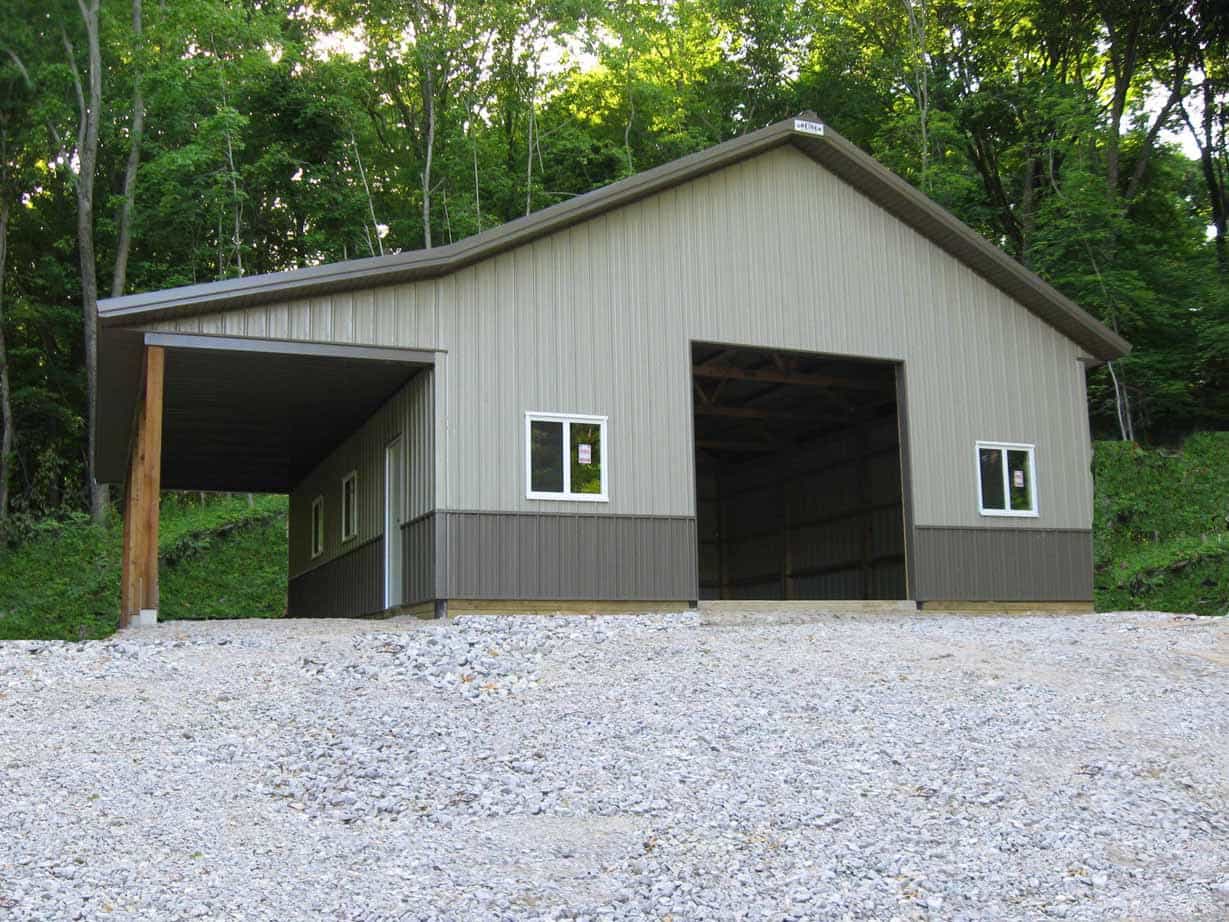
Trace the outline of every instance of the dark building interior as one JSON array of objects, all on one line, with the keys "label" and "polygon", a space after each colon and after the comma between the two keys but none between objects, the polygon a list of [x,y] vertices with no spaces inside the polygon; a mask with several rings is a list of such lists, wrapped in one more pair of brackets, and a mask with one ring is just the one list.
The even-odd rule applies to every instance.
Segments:
[{"label": "dark building interior", "polygon": [[905,551],[896,363],[815,354],[698,343],[692,347],[700,599],[837,600],[906,598]]}]

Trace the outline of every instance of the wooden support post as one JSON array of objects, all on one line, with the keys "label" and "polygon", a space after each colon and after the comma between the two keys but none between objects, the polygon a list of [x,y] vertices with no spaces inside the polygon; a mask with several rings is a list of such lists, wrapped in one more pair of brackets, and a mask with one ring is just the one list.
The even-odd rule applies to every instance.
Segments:
[{"label": "wooden support post", "polygon": [[160,505],[165,353],[162,346],[149,346],[146,353],[146,377],[143,407],[145,448],[142,461],[142,496],[144,508],[146,543],[144,550],[146,555],[145,570],[146,578],[143,608],[157,610],[159,605],[158,562],[158,546]]},{"label": "wooden support post", "polygon": [[129,626],[142,610],[157,610],[159,601],[158,574],[158,539],[165,353],[162,346],[146,347],[142,377],[142,390],[137,403],[125,493],[123,552],[122,559],[120,628]]}]

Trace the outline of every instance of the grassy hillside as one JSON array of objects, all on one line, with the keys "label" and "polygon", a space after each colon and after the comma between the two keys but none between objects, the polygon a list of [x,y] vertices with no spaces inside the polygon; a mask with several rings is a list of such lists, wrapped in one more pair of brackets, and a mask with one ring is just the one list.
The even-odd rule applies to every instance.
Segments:
[{"label": "grassy hillside", "polygon": [[[243,496],[214,497],[166,496],[162,503],[160,537],[160,619],[283,616],[286,603],[286,501],[284,497],[257,497],[251,507]],[[82,515],[63,521],[41,522],[29,529],[15,546],[0,546],[0,639],[27,638],[81,639],[105,636],[115,630],[118,608],[122,526],[116,515],[106,526],[96,526]]]},{"label": "grassy hillside", "polygon": [[1179,451],[1145,449],[1129,443],[1101,442],[1095,446],[1094,474],[1096,487],[1094,535],[1097,606],[1099,610],[1143,609],[1220,614],[1229,612],[1229,431],[1193,435]]}]

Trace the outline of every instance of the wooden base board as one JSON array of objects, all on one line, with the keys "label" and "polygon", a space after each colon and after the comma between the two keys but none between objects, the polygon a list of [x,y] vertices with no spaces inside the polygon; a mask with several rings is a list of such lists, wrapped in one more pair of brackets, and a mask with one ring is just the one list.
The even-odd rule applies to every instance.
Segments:
[{"label": "wooden base board", "polygon": [[1030,602],[1014,601],[1010,602],[933,600],[919,603],[919,609],[925,612],[958,613],[978,613],[991,614],[1014,613],[1076,614],[1086,614],[1095,612],[1094,602],[1090,601],[1034,601]]},{"label": "wooden base board", "polygon": [[[1070,601],[1008,602],[936,600],[917,603],[910,601],[861,601],[857,600],[804,602],[798,601],[723,601],[700,601],[699,610],[706,615],[809,612],[827,614],[908,614],[917,612],[967,614],[1086,614],[1095,612],[1093,601]],[[674,600],[656,601],[626,600],[516,600],[452,599],[446,601],[446,616],[490,614],[574,615],[579,614],[635,614],[688,611],[698,608],[695,602]],[[371,619],[384,619],[403,615],[428,620],[440,617],[439,602],[430,600],[364,616]]]},{"label": "wooden base board", "polygon": [[421,619],[428,620],[436,618],[436,603],[433,599],[427,601],[402,607],[396,610],[396,615],[406,615]]},{"label": "wooden base board", "polygon": [[533,614],[556,615],[593,614],[634,614],[688,611],[694,607],[687,601],[674,601],[572,600],[499,600],[477,599],[448,599],[447,604],[447,616],[486,614]]},{"label": "wooden base board", "polygon": [[801,614],[911,614],[917,611],[917,603],[911,600],[704,600],[700,602],[700,611],[709,614],[778,614],[782,613]]},{"label": "wooden base board", "polygon": [[368,620],[383,620],[400,616],[410,616],[422,619],[432,619],[436,617],[436,603],[432,599],[424,602],[390,608],[358,617]]}]

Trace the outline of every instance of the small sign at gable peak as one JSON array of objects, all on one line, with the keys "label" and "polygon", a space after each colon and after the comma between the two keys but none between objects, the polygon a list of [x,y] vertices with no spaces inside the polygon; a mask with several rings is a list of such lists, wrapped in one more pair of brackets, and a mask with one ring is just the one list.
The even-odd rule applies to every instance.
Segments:
[{"label": "small sign at gable peak", "polygon": [[824,124],[818,121],[798,118],[794,120],[794,130],[798,132],[816,136],[824,136]]}]

